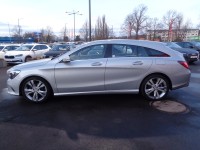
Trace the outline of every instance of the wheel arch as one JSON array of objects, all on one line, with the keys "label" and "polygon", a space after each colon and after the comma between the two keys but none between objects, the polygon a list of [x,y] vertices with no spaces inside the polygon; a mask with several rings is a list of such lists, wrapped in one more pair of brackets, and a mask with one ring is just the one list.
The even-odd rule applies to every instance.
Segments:
[{"label": "wheel arch", "polygon": [[43,80],[47,83],[50,88],[51,93],[53,94],[53,90],[51,84],[44,78],[43,77],[34,75],[35,76],[29,76],[23,79],[21,83],[20,82],[19,91],[19,95],[22,96],[22,88],[23,84],[27,79],[32,78],[34,77],[39,78]]},{"label": "wheel arch", "polygon": [[24,62],[26,62],[26,59],[29,58],[33,59],[34,58],[30,55],[28,55],[24,57]]}]

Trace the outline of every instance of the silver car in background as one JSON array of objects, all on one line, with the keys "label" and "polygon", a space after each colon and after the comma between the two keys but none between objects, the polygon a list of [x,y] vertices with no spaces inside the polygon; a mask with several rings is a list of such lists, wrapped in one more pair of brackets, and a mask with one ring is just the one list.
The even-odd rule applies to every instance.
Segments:
[{"label": "silver car in background", "polygon": [[26,100],[36,102],[42,102],[47,100],[53,95],[86,94],[118,93],[141,93],[146,99],[153,100],[160,100],[165,98],[170,90],[184,87],[189,85],[190,75],[191,74],[187,63],[182,54],[167,47],[162,43],[149,41],[127,40],[120,40],[109,40],[95,41],[83,44],[73,50],[68,52],[61,56],[53,59],[46,59],[34,61],[19,65],[13,67],[7,71],[9,78],[7,82],[8,87],[8,91],[10,94],[23,96]]}]

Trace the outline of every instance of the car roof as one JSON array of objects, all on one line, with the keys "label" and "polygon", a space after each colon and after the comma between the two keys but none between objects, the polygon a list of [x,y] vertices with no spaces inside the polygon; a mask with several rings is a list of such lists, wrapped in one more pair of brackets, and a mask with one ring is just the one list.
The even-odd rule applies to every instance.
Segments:
[{"label": "car roof", "polygon": [[164,47],[166,47],[164,43],[155,41],[142,40],[138,40],[122,39],[111,39],[107,40],[99,40],[86,43],[85,43],[79,46],[81,47],[85,47],[86,45],[101,44],[126,44],[134,45],[146,47],[159,50],[163,48]]},{"label": "car roof", "polygon": [[48,44],[44,44],[32,43],[28,44],[30,43],[27,43],[22,45],[34,45],[32,46],[37,45],[46,45]]}]

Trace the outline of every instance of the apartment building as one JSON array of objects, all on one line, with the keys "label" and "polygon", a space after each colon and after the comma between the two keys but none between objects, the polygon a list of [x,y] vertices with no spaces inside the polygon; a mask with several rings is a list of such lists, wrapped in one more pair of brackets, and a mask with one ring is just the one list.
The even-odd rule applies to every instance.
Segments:
[{"label": "apartment building", "polygon": [[180,40],[187,41],[194,38],[195,37],[199,37],[200,35],[200,30],[198,29],[182,29],[178,30],[171,30],[171,32],[168,30],[148,30],[147,33],[147,39],[150,40],[154,39],[159,37],[161,40],[162,41],[173,41],[178,39]]}]

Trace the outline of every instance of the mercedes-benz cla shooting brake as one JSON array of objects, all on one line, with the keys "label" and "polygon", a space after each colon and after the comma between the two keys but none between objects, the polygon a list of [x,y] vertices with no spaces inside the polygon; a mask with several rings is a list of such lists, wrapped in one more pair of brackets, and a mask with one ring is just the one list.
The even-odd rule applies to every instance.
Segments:
[{"label": "mercedes-benz cla shooting brake", "polygon": [[134,40],[104,40],[100,41],[95,41],[84,44],[56,58],[50,59],[37,60],[12,67],[7,72],[9,78],[7,82],[8,86],[8,92],[11,94],[23,96],[26,100],[36,102],[36,103],[48,100],[51,96],[75,94],[91,94],[114,93],[141,93],[147,100],[160,100],[165,98],[170,90],[184,87],[189,85],[190,75],[191,74],[187,63],[182,54],[171,49],[165,46],[163,43],[157,42]]}]

